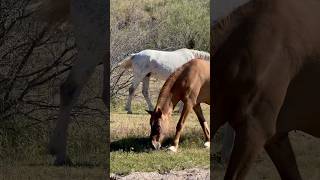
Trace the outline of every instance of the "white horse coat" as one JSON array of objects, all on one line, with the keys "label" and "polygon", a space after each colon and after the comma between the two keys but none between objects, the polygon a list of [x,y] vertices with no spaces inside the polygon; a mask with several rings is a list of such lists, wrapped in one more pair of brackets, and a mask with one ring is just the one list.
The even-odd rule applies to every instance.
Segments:
[{"label": "white horse coat", "polygon": [[123,60],[118,64],[120,67],[133,69],[133,78],[131,87],[129,89],[129,96],[125,108],[128,113],[132,113],[131,108],[131,102],[135,91],[137,87],[142,80],[143,84],[142,93],[147,103],[149,110],[153,110],[153,106],[150,99],[149,92],[149,81],[151,75],[159,79],[165,80],[178,68],[189,61],[196,58],[201,58],[210,61],[210,54],[206,52],[183,48],[175,51],[169,51],[149,50],[144,50],[138,53],[132,54]]}]

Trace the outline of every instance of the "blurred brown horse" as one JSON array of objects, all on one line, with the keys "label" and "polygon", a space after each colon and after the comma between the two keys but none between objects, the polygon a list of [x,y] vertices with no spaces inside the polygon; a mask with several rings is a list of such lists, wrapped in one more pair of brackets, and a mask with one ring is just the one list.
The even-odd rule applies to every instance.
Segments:
[{"label": "blurred brown horse", "polygon": [[213,101],[214,107],[213,111],[215,115],[211,124],[214,135],[222,124],[229,122],[236,132],[235,143],[226,173],[225,179],[239,180],[245,178],[252,163],[264,148],[272,159],[282,179],[302,179],[297,167],[294,154],[287,134],[293,130],[300,130],[320,138],[320,111],[319,107],[320,99],[320,14],[320,0],[253,0],[239,8],[226,18],[222,19],[217,25],[213,26],[211,48],[211,53],[213,57],[213,78],[214,84]]},{"label": "blurred brown horse", "polygon": [[158,99],[157,104],[154,111],[148,111],[151,115],[150,123],[151,127],[151,137],[153,146],[157,149],[159,149],[164,138],[167,133],[169,120],[173,110],[177,103],[181,100],[184,104],[182,112],[178,123],[176,127],[176,132],[172,146],[168,149],[176,153],[178,146],[180,136],[188,114],[193,109],[197,116],[205,136],[205,147],[210,147],[210,133],[208,125],[203,115],[200,103],[210,104],[210,63],[201,59],[194,59],[185,64],[169,76],[161,90]]}]

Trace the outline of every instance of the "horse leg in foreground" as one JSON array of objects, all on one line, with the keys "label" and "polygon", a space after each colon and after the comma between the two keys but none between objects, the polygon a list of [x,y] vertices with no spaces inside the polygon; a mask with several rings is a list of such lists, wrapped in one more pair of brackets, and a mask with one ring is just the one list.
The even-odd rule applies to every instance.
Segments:
[{"label": "horse leg in foreground", "polygon": [[198,104],[194,106],[193,109],[196,114],[203,131],[204,132],[205,140],[204,146],[207,148],[210,148],[210,132],[207,121],[206,120],[204,117],[203,112],[201,108],[200,104]]},{"label": "horse leg in foreground", "polygon": [[302,179],[298,169],[297,164],[293,150],[288,136],[288,133],[285,133],[281,135],[278,135],[271,140],[272,142],[268,143],[265,147],[266,150],[271,159],[275,165],[280,175],[281,179],[286,180]]},{"label": "horse leg in foreground", "polygon": [[233,129],[232,128],[229,123],[226,123],[223,128],[222,147],[221,154],[222,162],[225,164],[227,164],[229,160],[231,155],[234,142],[235,137],[235,133]]},{"label": "horse leg in foreground", "polygon": [[[70,164],[71,162],[66,155],[67,133],[68,126],[70,122],[70,114],[73,107],[76,102],[77,98],[78,98],[83,87],[86,83],[90,77],[94,70],[97,64],[93,64],[89,65],[84,61],[78,63],[81,65],[85,65],[82,69],[72,68],[69,76],[65,83],[63,83],[60,89],[60,110],[55,129],[49,143],[49,150],[52,155],[56,155],[55,165]],[[79,55],[79,61],[81,58]]]},{"label": "horse leg in foreground", "polygon": [[[252,89],[248,91],[254,94],[244,94],[236,98],[228,99],[223,99],[227,102],[231,102],[235,105],[228,104],[228,103],[223,106],[227,115],[221,114],[220,108],[221,108],[220,104],[223,100],[218,98],[219,100],[216,105],[217,112],[216,113],[216,121],[225,121],[230,118],[230,122],[236,132],[236,136],[232,153],[226,173],[225,179],[245,179],[249,169],[253,162],[269,140],[275,135],[276,119],[281,107],[287,83],[280,84],[276,90],[269,93],[262,88],[257,87],[257,90]],[[247,101],[249,103],[242,104]],[[261,96],[262,93],[265,96]],[[233,97],[230,94],[229,97]],[[222,124],[218,122],[217,124]]]},{"label": "horse leg in foreground", "polygon": [[[98,64],[103,62],[105,70],[104,74],[106,75],[107,62],[106,60],[107,38],[107,34],[106,12],[108,5],[106,1],[93,1],[89,3],[85,0],[78,0],[76,1],[72,1],[71,7],[71,15],[73,22],[75,33],[77,50],[78,50],[77,58],[78,58],[69,75],[65,83],[61,86],[60,111],[55,129],[49,143],[49,151],[56,156],[55,164],[60,165],[72,163],[66,155],[67,135],[67,131],[70,120],[70,115],[72,108],[76,102],[77,98],[78,98],[83,87],[89,79]],[[109,94],[105,92],[107,88],[104,87],[104,98]],[[105,77],[104,78],[104,86],[108,85],[107,84]],[[107,106],[107,102],[106,98],[104,102]]]}]

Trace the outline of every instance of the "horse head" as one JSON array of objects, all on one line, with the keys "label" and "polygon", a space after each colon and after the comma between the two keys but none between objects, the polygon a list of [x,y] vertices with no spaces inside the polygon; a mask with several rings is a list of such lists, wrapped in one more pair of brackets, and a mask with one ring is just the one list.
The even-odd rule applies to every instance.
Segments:
[{"label": "horse head", "polygon": [[150,120],[151,132],[150,136],[152,144],[155,149],[160,149],[162,141],[163,141],[165,136],[167,132],[168,121],[168,117],[162,113],[161,109],[157,108],[153,111],[150,111],[146,110],[151,116]]}]

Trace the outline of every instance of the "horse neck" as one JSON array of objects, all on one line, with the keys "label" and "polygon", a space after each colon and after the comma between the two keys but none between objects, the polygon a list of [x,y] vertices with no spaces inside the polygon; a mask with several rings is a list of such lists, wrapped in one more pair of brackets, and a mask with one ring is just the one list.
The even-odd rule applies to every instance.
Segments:
[{"label": "horse neck", "polygon": [[172,112],[177,103],[180,99],[174,96],[174,91],[176,91],[178,89],[173,87],[175,83],[182,71],[182,67],[180,68],[178,68],[174,73],[169,76],[162,88],[159,95],[156,107],[157,108],[155,109],[160,108],[163,113],[166,114],[171,115]]},{"label": "horse neck", "polygon": [[173,96],[173,93],[168,93],[170,94],[161,94],[163,95],[159,96],[158,101],[156,107],[156,109],[161,109],[162,113],[167,116],[170,116],[172,114],[173,110],[173,109],[176,105],[179,100]]}]

